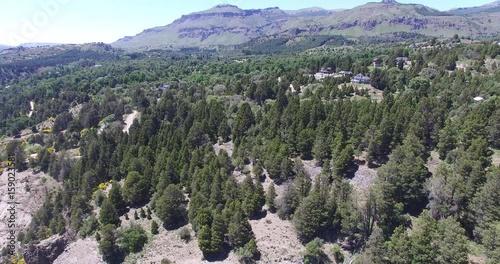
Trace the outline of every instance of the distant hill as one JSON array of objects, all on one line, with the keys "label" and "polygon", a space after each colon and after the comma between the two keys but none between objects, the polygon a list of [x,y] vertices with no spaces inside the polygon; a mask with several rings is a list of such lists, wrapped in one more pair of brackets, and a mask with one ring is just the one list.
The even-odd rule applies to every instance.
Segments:
[{"label": "distant hill", "polygon": [[325,16],[333,14],[342,10],[327,10],[320,7],[310,7],[312,8],[307,8],[296,10],[285,10],[284,12],[292,16]]},{"label": "distant hill", "polygon": [[4,50],[5,49],[10,48],[10,46],[0,44],[0,51]]},{"label": "distant hill", "polygon": [[460,8],[454,9],[447,11],[451,14],[456,15],[471,15],[481,13],[488,13],[499,12],[500,10],[500,0],[492,3],[480,6],[465,8]]},{"label": "distant hill", "polygon": [[372,2],[347,10],[327,10],[316,7],[289,11],[284,11],[276,7],[263,9],[244,10],[232,5],[219,5],[207,10],[184,15],[169,25],[147,29],[138,35],[125,37],[111,44],[115,47],[129,49],[200,47],[212,47],[222,45],[239,45],[262,37],[287,38],[312,35],[341,35],[347,37],[373,37],[390,34],[403,33],[440,37],[450,37],[455,34],[475,37],[497,35],[500,31],[500,10],[495,9],[498,2],[482,7],[490,12],[475,12],[463,10],[459,12],[455,10],[444,12],[419,4],[401,4],[393,0],[384,0],[380,2]]},{"label": "distant hill", "polygon": [[24,43],[17,46],[20,46],[29,48],[34,47],[40,47],[51,46],[55,46],[64,45],[60,43],[50,43],[38,42],[34,42],[32,43]]}]

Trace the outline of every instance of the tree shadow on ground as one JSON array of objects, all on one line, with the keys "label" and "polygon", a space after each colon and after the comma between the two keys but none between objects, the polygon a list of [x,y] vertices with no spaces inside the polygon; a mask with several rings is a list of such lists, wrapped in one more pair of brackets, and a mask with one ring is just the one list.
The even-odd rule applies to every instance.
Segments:
[{"label": "tree shadow on ground", "polygon": [[210,262],[223,261],[228,258],[228,256],[230,252],[233,248],[226,244],[223,244],[223,246],[221,252],[217,253],[204,253],[203,255],[205,260],[206,260]]},{"label": "tree shadow on ground", "polygon": [[266,217],[267,215],[267,210],[261,210],[259,213],[254,216],[248,218],[251,220],[259,220]]}]

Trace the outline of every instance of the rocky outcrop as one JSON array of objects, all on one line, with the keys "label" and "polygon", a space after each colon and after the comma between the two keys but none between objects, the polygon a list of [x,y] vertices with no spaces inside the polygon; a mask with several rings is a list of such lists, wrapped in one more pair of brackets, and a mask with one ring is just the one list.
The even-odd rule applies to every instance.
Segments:
[{"label": "rocky outcrop", "polygon": [[63,252],[67,244],[67,240],[64,236],[60,235],[56,235],[42,241],[37,244],[27,246],[24,250],[23,254],[25,260],[27,264],[49,264],[53,263],[56,258]]},{"label": "rocky outcrop", "polygon": [[[207,10],[193,13],[183,16],[167,26],[150,29],[132,38],[124,38],[113,44],[117,47],[123,48],[144,47],[174,45],[183,47],[188,46],[203,47],[209,45],[224,45],[241,44],[252,39],[283,34],[289,36],[314,35],[318,34],[329,35],[332,30],[336,34],[358,37],[363,35],[376,36],[387,33],[405,32],[413,34],[428,34],[432,36],[453,36],[454,32],[466,32],[470,35],[498,34],[498,27],[492,25],[496,21],[492,18],[479,18],[468,16],[456,16],[448,12],[443,12],[418,4],[401,4],[394,0],[380,0],[375,3],[371,2],[348,10],[333,12],[327,10],[314,8],[303,11],[283,11],[278,8],[254,9],[244,10],[232,5],[219,5]],[[168,39],[169,42],[161,43],[162,38]],[[320,13],[311,16],[315,11]]]},{"label": "rocky outcrop", "polygon": [[390,24],[400,24],[412,26],[411,27],[412,30],[417,30],[426,28],[429,22],[430,21],[426,18],[421,18],[405,16],[401,16],[401,17],[396,18],[389,21]]}]

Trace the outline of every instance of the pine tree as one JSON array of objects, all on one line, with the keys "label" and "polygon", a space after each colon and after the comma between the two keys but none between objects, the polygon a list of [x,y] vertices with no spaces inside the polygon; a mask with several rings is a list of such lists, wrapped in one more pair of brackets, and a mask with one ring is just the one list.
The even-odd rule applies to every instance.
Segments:
[{"label": "pine tree", "polygon": [[246,135],[247,130],[254,124],[254,115],[252,112],[250,105],[247,103],[243,103],[240,107],[236,115],[236,117],[233,126],[233,140],[235,143],[235,145],[239,145],[240,141],[241,143],[241,138]]},{"label": "pine tree", "polygon": [[140,217],[144,219],[145,217],[146,219],[146,214],[144,209],[142,207],[140,210]]},{"label": "pine tree", "polygon": [[433,242],[437,227],[437,223],[430,215],[429,211],[424,211],[415,221],[415,227],[412,231],[412,244],[410,252],[414,262],[421,263],[432,263],[436,258],[436,251],[434,247]]},{"label": "pine tree", "polygon": [[156,212],[158,216],[163,222],[164,226],[167,228],[173,228],[184,223],[187,214],[186,209],[184,203],[185,198],[183,193],[178,186],[171,184],[167,188],[156,204]]},{"label": "pine tree", "polygon": [[138,214],[136,209],[134,212],[134,218],[135,220],[139,220],[140,219]]},{"label": "pine tree", "polygon": [[494,223],[499,220],[500,212],[500,207],[498,206],[498,202],[500,199],[500,167],[493,167],[487,175],[487,180],[481,188],[476,193],[472,203],[471,208],[473,213],[477,231],[481,234],[484,234],[486,229],[491,229],[490,225]]},{"label": "pine tree", "polygon": [[108,195],[108,198],[110,202],[115,208],[118,213],[118,214],[122,214],[124,212],[126,208],[126,204],[123,199],[121,192],[121,189],[118,183],[113,183],[112,187]]},{"label": "pine tree", "polygon": [[411,264],[412,256],[408,253],[410,253],[411,242],[410,238],[402,226],[396,228],[394,232],[389,241],[386,242],[384,246],[387,251],[387,255],[389,259],[389,263]]},{"label": "pine tree", "polygon": [[326,137],[327,132],[327,128],[323,128],[322,127],[318,128],[319,130],[323,132],[318,133],[314,142],[313,148],[312,151],[314,157],[317,161],[319,165],[323,165],[323,163],[325,159],[329,159],[331,155],[331,151],[329,147],[328,141],[328,137]]},{"label": "pine tree", "polygon": [[285,186],[285,190],[280,200],[279,198],[278,208],[278,212],[277,210],[278,216],[282,219],[289,219],[291,215],[293,215],[300,201],[300,197],[297,193],[295,185],[291,183]]},{"label": "pine tree", "polygon": [[266,193],[266,203],[268,207],[271,212],[275,212],[276,210],[276,205],[275,200],[277,195],[276,192],[274,182],[271,182]]},{"label": "pine tree", "polygon": [[317,235],[321,229],[322,220],[322,211],[324,202],[321,198],[318,193],[313,193],[302,201],[300,205],[295,213],[293,217],[293,223],[298,234],[301,240],[305,241],[309,241]]},{"label": "pine tree", "polygon": [[151,224],[151,234],[154,235],[158,234],[159,232],[159,227],[157,223],[155,222],[157,221],[152,221]]},{"label": "pine tree", "polygon": [[236,247],[241,247],[248,243],[253,236],[252,229],[243,211],[239,205],[237,205],[234,213],[230,220],[228,227],[228,238],[231,246]]},{"label": "pine tree", "polygon": [[106,262],[113,263],[118,258],[119,254],[119,249],[116,243],[117,237],[115,229],[115,225],[111,224],[106,225],[102,226],[101,231],[98,233],[100,238],[99,243],[99,249],[100,253],[103,257]]},{"label": "pine tree", "polygon": [[380,264],[384,263],[383,260],[386,254],[384,247],[384,238],[382,230],[378,227],[375,227],[367,242],[366,243],[365,250],[358,263],[366,264],[370,263],[376,264]]},{"label": "pine tree", "polygon": [[486,254],[488,258],[488,263],[500,263],[500,240],[498,239],[500,236],[500,221],[496,221],[489,224],[487,228],[483,229],[481,233],[482,243],[486,249]]},{"label": "pine tree", "polygon": [[225,222],[221,214],[219,213],[215,213],[212,223],[211,228],[211,248],[213,252],[219,252],[222,250],[222,246],[223,244],[226,231]]},{"label": "pine tree", "polygon": [[149,187],[144,176],[139,174],[140,173],[136,171],[132,171],[128,173],[125,181],[123,191],[123,197],[129,204],[134,205],[143,202],[147,200],[149,196]]},{"label": "pine tree", "polygon": [[438,223],[436,232],[437,232],[435,240],[433,244],[437,248],[436,261],[437,263],[446,264],[444,263],[457,264],[465,264],[469,263],[469,256],[468,258],[469,249],[467,237],[465,235],[465,231],[460,225],[457,221],[450,217],[439,221]]},{"label": "pine tree", "polygon": [[199,231],[197,235],[198,241],[198,245],[201,251],[205,254],[209,254],[213,252],[212,249],[211,230],[209,226],[208,225],[204,225],[199,227]]},{"label": "pine tree", "polygon": [[110,203],[109,199],[105,199],[102,204],[101,209],[99,213],[99,219],[102,226],[104,226],[110,224],[117,226],[121,225],[120,224],[120,220],[117,212],[113,205]]},{"label": "pine tree", "polygon": [[257,179],[261,178],[261,177],[263,174],[263,169],[261,165],[259,164],[261,163],[255,163],[253,167],[253,171],[254,175],[258,178]]}]

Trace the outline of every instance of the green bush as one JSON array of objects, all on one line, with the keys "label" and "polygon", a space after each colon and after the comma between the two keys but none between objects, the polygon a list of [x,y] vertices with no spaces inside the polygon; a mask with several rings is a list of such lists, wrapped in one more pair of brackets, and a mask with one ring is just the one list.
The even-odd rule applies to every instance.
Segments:
[{"label": "green bush", "polygon": [[94,193],[94,198],[96,205],[100,207],[102,203],[106,197],[105,193],[101,190],[99,190]]},{"label": "green bush", "polygon": [[147,236],[145,231],[141,226],[134,224],[133,223],[128,229],[124,230],[121,236],[120,247],[129,252],[135,253],[141,251],[144,245],[147,241]]},{"label": "green bush", "polygon": [[157,221],[152,221],[151,226],[151,232],[154,236],[155,235],[159,233],[159,227],[157,223],[155,222]]},{"label": "green bush", "polygon": [[189,229],[186,227],[184,227],[180,229],[178,233],[179,237],[187,243],[191,240],[191,235]]},{"label": "green bush", "polygon": [[337,263],[343,263],[344,261],[344,256],[340,247],[339,246],[335,244],[332,248],[332,252]]},{"label": "green bush", "polygon": [[245,246],[238,248],[236,253],[240,256],[239,257],[241,263],[252,263],[254,259],[259,253],[259,251],[257,247],[255,239],[251,239]]},{"label": "green bush", "polygon": [[84,222],[80,231],[80,235],[82,238],[86,238],[88,236],[92,235],[94,232],[99,226],[99,224],[97,218],[92,214],[84,220]]}]

